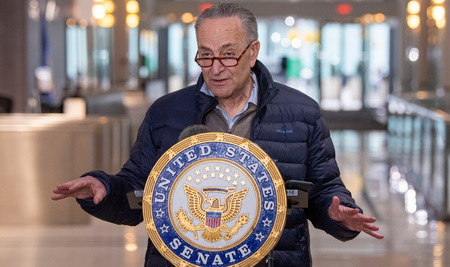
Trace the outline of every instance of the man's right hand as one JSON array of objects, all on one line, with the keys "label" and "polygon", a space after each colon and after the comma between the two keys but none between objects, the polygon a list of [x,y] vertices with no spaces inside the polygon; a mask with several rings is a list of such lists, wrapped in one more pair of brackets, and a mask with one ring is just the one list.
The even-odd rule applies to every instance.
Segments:
[{"label": "man's right hand", "polygon": [[96,204],[100,203],[106,195],[106,188],[102,182],[95,178],[91,176],[86,176],[68,182],[63,184],[57,185],[56,189],[53,190],[54,196],[52,196],[52,200],[58,200],[63,199],[68,197],[72,197],[80,199],[93,199],[93,202]]}]

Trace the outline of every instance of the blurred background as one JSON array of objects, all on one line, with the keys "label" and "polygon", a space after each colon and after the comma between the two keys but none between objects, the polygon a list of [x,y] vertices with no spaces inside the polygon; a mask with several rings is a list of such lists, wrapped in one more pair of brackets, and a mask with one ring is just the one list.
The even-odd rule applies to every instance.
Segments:
[{"label": "blurred background", "polygon": [[[71,180],[92,169],[116,173],[127,158],[146,110],[156,98],[196,82],[201,70],[193,60],[197,51],[194,27],[196,16],[216,1],[158,0],[17,0],[0,2],[0,166],[2,186],[0,192],[0,266],[142,266],[148,238],[144,227],[117,226],[92,218],[82,211],[73,199],[56,202],[49,200],[55,185]],[[259,59],[269,68],[275,79],[309,95],[319,103],[329,124],[343,180],[366,214],[377,217],[384,240],[376,240],[362,233],[353,241],[342,243],[315,229],[311,229],[313,266],[450,266],[449,245],[450,198],[450,120],[450,31],[447,24],[449,0],[275,0],[267,1],[243,0],[238,2],[253,11],[258,20],[261,48]]]}]

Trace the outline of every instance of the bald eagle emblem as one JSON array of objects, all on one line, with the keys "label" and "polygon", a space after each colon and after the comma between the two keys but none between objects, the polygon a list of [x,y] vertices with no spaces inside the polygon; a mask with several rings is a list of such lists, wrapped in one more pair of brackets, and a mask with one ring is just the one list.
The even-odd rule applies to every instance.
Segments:
[{"label": "bald eagle emblem", "polygon": [[[184,191],[188,198],[188,208],[193,217],[201,222],[197,225],[192,224],[193,218],[189,217],[186,211],[180,208],[176,215],[180,228],[185,232],[192,231],[195,239],[198,240],[198,236],[197,231],[203,231],[201,235],[203,239],[209,242],[217,242],[223,238],[227,241],[231,239],[239,230],[243,226],[249,222],[248,214],[240,214],[235,224],[230,228],[225,224],[235,219],[238,215],[242,206],[242,200],[247,196],[248,188],[235,192],[236,187],[208,187],[204,188],[200,191],[184,183]],[[224,204],[221,204],[221,199],[215,196],[208,198],[210,192],[222,193],[227,194]]]}]

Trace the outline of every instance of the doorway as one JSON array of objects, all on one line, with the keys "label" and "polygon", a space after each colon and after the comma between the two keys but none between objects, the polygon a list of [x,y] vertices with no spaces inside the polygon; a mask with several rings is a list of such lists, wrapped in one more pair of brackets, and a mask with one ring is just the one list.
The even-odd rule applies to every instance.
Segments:
[{"label": "doorway", "polygon": [[320,102],[322,109],[330,111],[355,111],[363,109],[375,109],[385,105],[387,95],[389,90],[387,78],[389,73],[389,54],[390,30],[389,25],[385,23],[367,24],[330,22],[323,25],[321,29],[320,77]]}]

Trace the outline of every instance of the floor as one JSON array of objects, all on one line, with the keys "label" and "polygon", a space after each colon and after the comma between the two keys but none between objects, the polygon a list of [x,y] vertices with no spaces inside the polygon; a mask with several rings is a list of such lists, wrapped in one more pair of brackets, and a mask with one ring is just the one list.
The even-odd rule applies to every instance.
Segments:
[{"label": "floor", "polygon": [[[381,233],[385,235],[385,239],[378,240],[362,233],[356,239],[343,243],[311,227],[311,243],[314,266],[353,267],[360,266],[369,267],[373,266],[434,267],[450,266],[450,254],[444,252],[450,249],[450,224],[427,218],[426,211],[406,212],[405,204],[406,195],[396,187],[391,178],[387,159],[385,131],[369,131],[361,132],[346,130],[332,131],[332,137],[336,147],[337,158],[344,181],[353,194],[358,203],[368,215],[377,217]],[[31,267],[128,266],[142,266],[146,247],[147,237],[143,224],[136,227],[119,226],[92,219],[91,223],[65,226],[10,226],[0,225],[0,267]]]},{"label": "floor", "polygon": [[382,240],[378,240],[362,233],[356,239],[343,243],[328,236],[321,231],[311,231],[312,239],[311,243],[314,261],[314,266],[377,267],[381,266],[424,267],[439,267],[450,266],[450,254],[445,252],[450,248],[450,224],[428,218],[425,210],[418,210],[414,213],[406,211],[405,203],[411,202],[410,196],[403,193],[390,175],[390,171],[386,149],[386,133],[382,131],[357,132],[353,131],[333,131],[332,135],[336,148],[338,162],[341,168],[341,175],[358,203],[363,209],[366,215],[375,216],[378,220],[377,224],[380,228],[380,232],[386,237]]}]

